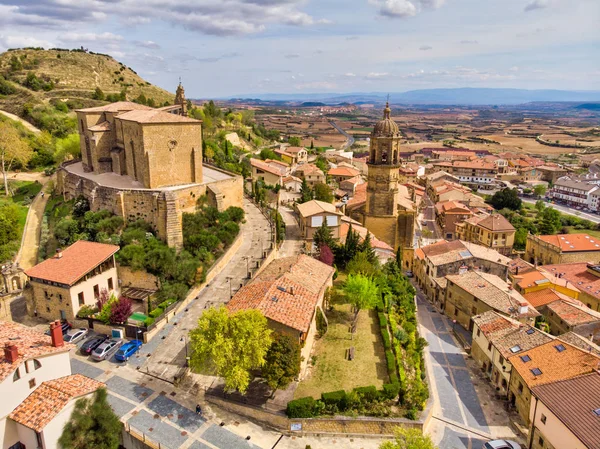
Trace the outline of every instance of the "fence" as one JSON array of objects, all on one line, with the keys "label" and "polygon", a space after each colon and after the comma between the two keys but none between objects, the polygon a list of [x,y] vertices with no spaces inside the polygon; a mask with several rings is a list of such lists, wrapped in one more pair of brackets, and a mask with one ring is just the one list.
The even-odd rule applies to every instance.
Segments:
[{"label": "fence", "polygon": [[129,449],[175,449],[171,447],[156,441],[138,429],[134,428],[128,423],[124,423],[124,427],[122,435],[123,439],[123,446]]}]

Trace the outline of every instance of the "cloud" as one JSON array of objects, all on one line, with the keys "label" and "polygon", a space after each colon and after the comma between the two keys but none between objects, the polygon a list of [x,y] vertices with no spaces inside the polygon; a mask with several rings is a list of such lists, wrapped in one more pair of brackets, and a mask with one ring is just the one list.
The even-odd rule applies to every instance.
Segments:
[{"label": "cloud", "polygon": [[28,36],[10,36],[0,35],[0,49],[16,48],[31,47],[35,47],[52,48],[56,46],[53,43]]},{"label": "cloud", "polygon": [[347,77],[356,77],[356,74],[355,74],[351,72],[347,72],[349,73],[345,73],[344,76]]},{"label": "cloud", "polygon": [[288,54],[284,56],[287,59],[295,59],[300,57],[300,55],[298,54]]},{"label": "cloud", "polygon": [[433,49],[433,47],[428,45],[424,45],[418,48],[420,49],[418,50],[423,51],[428,51]]},{"label": "cloud", "polygon": [[547,8],[549,4],[549,0],[533,0],[525,6],[524,11],[527,12],[533,11],[535,10]]},{"label": "cloud", "polygon": [[323,90],[331,90],[336,88],[338,86],[334,83],[325,81],[315,81],[311,82],[297,84],[293,87],[298,90],[314,89]]},{"label": "cloud", "polygon": [[123,40],[123,37],[109,32],[105,32],[100,34],[92,33],[65,33],[60,35],[60,40],[64,42],[86,42],[84,43],[93,42],[119,42]]},{"label": "cloud", "polygon": [[122,22],[132,26],[159,20],[194,31],[205,34],[225,36],[259,33],[272,24],[302,27],[332,23],[327,19],[314,17],[299,9],[305,5],[305,0],[208,0],[192,2],[185,0],[7,0],[0,0],[0,23],[49,28],[62,28],[66,26],[84,23],[98,23],[110,16],[122,18]]},{"label": "cloud", "polygon": [[367,74],[365,78],[370,79],[378,79],[389,76],[389,73],[387,72],[371,72]]},{"label": "cloud", "polygon": [[145,48],[154,49],[160,49],[161,47],[160,45],[153,41],[149,40],[147,41],[134,41],[134,45]]},{"label": "cloud", "polygon": [[439,9],[445,2],[445,0],[368,0],[368,3],[377,7],[379,15],[389,18],[402,18],[411,17],[416,15],[425,9]]},{"label": "cloud", "polygon": [[461,40],[460,43],[462,45],[475,45],[479,43],[477,40]]}]

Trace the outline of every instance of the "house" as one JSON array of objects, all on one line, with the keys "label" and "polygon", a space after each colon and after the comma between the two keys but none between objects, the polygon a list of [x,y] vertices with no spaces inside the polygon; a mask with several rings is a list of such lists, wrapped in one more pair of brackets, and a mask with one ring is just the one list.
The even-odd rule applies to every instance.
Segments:
[{"label": "house", "polygon": [[567,175],[568,171],[563,168],[552,166],[544,165],[536,168],[541,174],[541,180],[546,181],[554,185],[558,179],[563,177]]},{"label": "house", "polygon": [[[537,269],[531,270],[513,276],[513,285],[523,295],[530,295],[536,292],[554,291],[563,295],[577,300],[581,292],[574,284],[568,280],[563,278],[559,273],[555,274],[546,270],[545,267],[538,267]],[[544,297],[539,296],[540,300]]]},{"label": "house", "polygon": [[470,317],[492,310],[516,320],[534,326],[535,318],[540,315],[527,301],[521,294],[514,290],[510,284],[495,275],[478,271],[463,271],[453,275],[446,275],[447,284],[444,310],[445,314],[454,320],[463,327],[471,331],[474,325]]},{"label": "house", "polygon": [[544,314],[552,335],[560,335],[569,332],[573,332],[591,340],[596,343],[600,343],[600,313],[592,310],[580,303],[574,302],[568,298],[566,299],[561,298],[546,305],[547,310]]},{"label": "house", "polygon": [[513,355],[523,352],[553,340],[553,337],[532,326],[525,325],[511,318],[491,310],[472,318],[474,325],[472,333],[472,341],[471,354],[473,358],[486,375],[494,388],[500,394],[505,396],[508,392],[508,387],[512,365],[508,359]]},{"label": "house", "polygon": [[302,181],[301,179],[291,175],[287,176],[282,179],[282,184],[285,190],[292,192],[298,193],[301,191]]},{"label": "house", "polygon": [[587,352],[595,355],[600,357],[600,346],[592,342],[587,338],[581,336],[573,332],[568,332],[557,337],[558,340],[566,342],[583,350]]},{"label": "house", "polygon": [[591,201],[590,194],[600,188],[596,185],[583,181],[572,179],[568,177],[564,177],[555,181],[553,188],[548,192],[548,196],[554,199],[562,201],[572,206],[586,207],[590,205]]},{"label": "house", "polygon": [[312,240],[314,234],[321,226],[325,222],[332,232],[332,237],[339,240],[340,234],[340,225],[343,214],[337,210],[335,206],[332,204],[316,200],[312,200],[305,203],[296,205],[299,216],[299,222],[301,235],[304,240]]},{"label": "house", "polygon": [[525,254],[524,258],[532,264],[539,265],[562,264],[572,262],[595,262],[600,261],[600,239],[597,239],[587,234],[568,234],[546,235],[535,235],[529,234],[527,238]]},{"label": "house", "polygon": [[567,448],[578,449],[600,448],[600,426],[598,422],[600,418],[600,372],[592,373],[535,387],[532,388],[532,398],[529,413],[529,419],[531,423],[527,447],[533,449]]},{"label": "house", "polygon": [[301,373],[305,372],[317,331],[316,318],[317,313],[323,314],[325,292],[332,284],[334,268],[306,255],[301,255],[277,259],[272,262],[250,283],[241,288],[227,304],[227,309],[232,312],[251,309],[259,310],[268,320],[269,327],[275,331],[288,335],[297,340],[302,348],[301,352],[302,356]]},{"label": "house", "polygon": [[497,169],[495,164],[482,160],[460,161],[456,160],[451,162],[447,162],[435,163],[435,165],[457,177],[460,181],[462,183],[474,185],[484,185],[493,183],[496,178],[496,173]]},{"label": "house", "polygon": [[287,147],[283,146],[273,151],[280,156],[282,160],[292,166],[296,166],[300,163],[307,163],[307,151],[302,147]]},{"label": "house", "polygon": [[339,167],[331,168],[327,173],[330,178],[339,184],[343,181],[351,179],[356,177],[360,175],[360,171],[354,168],[342,166],[337,166]]},{"label": "house", "polygon": [[532,389],[539,386],[556,382],[595,372],[600,367],[600,358],[565,342],[554,340],[531,349],[509,357],[513,368],[511,372],[508,397],[511,404],[515,406],[520,416],[526,424],[530,425],[530,412],[532,400]]},{"label": "house", "polygon": [[261,181],[267,185],[273,186],[282,185],[282,181],[286,171],[282,169],[274,164],[258,159],[251,158],[250,162],[252,173],[252,181]]},{"label": "house", "polygon": [[116,263],[114,255],[119,250],[119,246],[79,240],[64,250],[58,250],[54,256],[25,271],[30,283],[28,294],[28,312],[50,321],[59,320],[73,320],[82,306],[94,306],[101,291],[105,289],[110,293],[119,289]]},{"label": "house", "polygon": [[524,274],[536,270],[534,266],[520,257],[515,257],[517,258],[512,259],[509,265],[509,275],[512,279],[520,274]]},{"label": "house", "polygon": [[435,205],[436,220],[442,231],[445,239],[451,240],[457,237],[456,232],[456,228],[457,224],[461,223],[473,215],[470,209],[466,206],[456,201],[437,202]]},{"label": "house", "polygon": [[504,255],[511,255],[514,243],[514,239],[516,231],[514,227],[503,215],[482,213],[466,219],[456,227],[457,238],[491,248]]},{"label": "house", "polygon": [[310,187],[314,187],[315,184],[322,183],[322,184],[326,183],[326,177],[322,170],[313,164],[304,164],[296,169],[295,175],[303,180],[305,180]]},{"label": "house", "polygon": [[340,189],[345,191],[351,196],[353,196],[358,186],[364,182],[361,176],[359,175],[342,181],[339,184]]},{"label": "house", "polygon": [[64,343],[60,322],[51,323],[50,336],[19,324],[0,321],[0,345],[3,349],[0,360],[0,443],[1,449],[34,448],[55,449],[59,447],[57,443],[64,426],[69,419],[77,399],[89,397],[98,389],[104,387],[102,383],[78,374],[72,375],[69,353],[76,346]]},{"label": "house", "polygon": [[568,263],[542,266],[539,270],[555,282],[559,279],[563,282],[567,283],[569,290],[576,289],[580,292],[576,298],[589,308],[600,313],[600,265],[596,263],[578,262],[573,263]]}]

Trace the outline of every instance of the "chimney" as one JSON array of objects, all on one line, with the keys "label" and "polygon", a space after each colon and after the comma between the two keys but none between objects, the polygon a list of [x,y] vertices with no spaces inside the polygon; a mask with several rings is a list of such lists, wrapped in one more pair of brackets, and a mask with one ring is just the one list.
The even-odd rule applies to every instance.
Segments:
[{"label": "chimney", "polygon": [[54,256],[58,259],[62,258],[62,249],[58,248],[56,250],[56,256]]},{"label": "chimney", "polygon": [[61,323],[58,319],[50,324],[50,334],[52,342],[52,347],[60,347],[64,346],[64,342]]},{"label": "chimney", "polygon": [[7,343],[5,347],[4,348],[4,357],[7,362],[12,364],[18,360],[19,356],[18,350],[17,346],[13,344]]},{"label": "chimney", "polygon": [[291,286],[289,288],[289,292],[293,297],[294,293],[294,288],[295,287]]},{"label": "chimney", "polygon": [[519,273],[519,266],[516,266],[515,271],[515,275],[518,275]]}]

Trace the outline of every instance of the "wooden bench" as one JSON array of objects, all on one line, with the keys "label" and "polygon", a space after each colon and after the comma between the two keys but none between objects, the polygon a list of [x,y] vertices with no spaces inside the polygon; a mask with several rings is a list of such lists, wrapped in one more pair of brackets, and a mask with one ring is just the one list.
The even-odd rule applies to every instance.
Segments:
[{"label": "wooden bench", "polygon": [[355,347],[350,347],[347,352],[347,357],[349,361],[352,361],[354,359],[355,355]]}]

